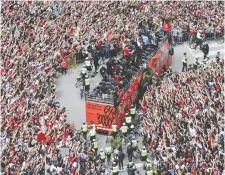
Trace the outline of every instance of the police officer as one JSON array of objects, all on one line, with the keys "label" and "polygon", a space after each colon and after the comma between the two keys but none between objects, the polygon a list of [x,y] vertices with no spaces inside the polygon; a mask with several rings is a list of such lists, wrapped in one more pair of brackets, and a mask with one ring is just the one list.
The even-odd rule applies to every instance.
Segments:
[{"label": "police officer", "polygon": [[127,168],[128,175],[135,175],[135,171],[137,171],[137,169],[134,164],[133,162],[129,162]]},{"label": "police officer", "polygon": [[217,52],[216,59],[216,61],[219,65],[220,59],[220,52]]},{"label": "police officer", "polygon": [[83,124],[81,128],[83,135],[84,138],[87,139],[88,127],[84,121]]},{"label": "police officer", "polygon": [[101,163],[103,163],[104,165],[106,157],[105,153],[101,147],[100,151],[99,156]]},{"label": "police officer", "polygon": [[96,131],[94,127],[93,126],[89,132],[90,136],[91,143],[92,141],[93,143],[93,141],[96,137]]},{"label": "police officer", "polygon": [[112,127],[112,136],[115,138],[118,133],[118,126],[115,124],[113,124]]},{"label": "police officer", "polygon": [[86,63],[84,63],[88,71],[91,71],[91,65],[92,67],[90,59],[87,57],[86,56],[85,62]]},{"label": "police officer", "polygon": [[149,168],[147,169],[146,170],[146,175],[154,175],[154,173],[153,169]]},{"label": "police officer", "polygon": [[56,88],[56,84],[54,82],[51,86],[51,91],[54,92],[55,92]]},{"label": "police officer", "polygon": [[155,84],[153,85],[157,84],[157,78],[155,78],[159,75],[158,74],[156,71],[154,76],[152,76],[152,84]]},{"label": "police officer", "polygon": [[86,74],[85,81],[85,90],[87,93],[90,89],[90,81],[87,75]]},{"label": "police officer", "polygon": [[132,117],[128,114],[130,113],[126,113],[126,119],[125,117],[126,124],[128,127],[129,129],[132,123]]},{"label": "police officer", "polygon": [[96,132],[96,126],[93,122],[91,125],[91,126]]},{"label": "police officer", "polygon": [[157,174],[158,167],[157,163],[153,163],[152,168],[153,174]]},{"label": "police officer", "polygon": [[94,138],[93,140],[92,147],[94,149],[96,156],[97,154],[98,148],[98,144],[96,140]]},{"label": "police officer", "polygon": [[183,57],[182,60],[183,67],[182,68],[183,73],[185,68],[187,72],[187,61],[186,52],[185,52]]},{"label": "police officer", "polygon": [[145,163],[144,168],[145,171],[146,169],[146,175],[153,175],[154,172],[153,172],[151,164],[149,159],[147,159],[147,163]]},{"label": "police officer", "polygon": [[208,68],[208,64],[207,66],[206,61],[202,61],[203,64],[202,65],[204,70],[206,70]]},{"label": "police officer", "polygon": [[194,58],[193,65],[194,69],[197,70],[197,66],[199,65],[198,59],[200,58]]},{"label": "police officer", "polygon": [[86,66],[83,66],[83,67],[80,72],[80,75],[84,83],[85,78],[87,74],[87,71]]},{"label": "police officer", "polygon": [[145,146],[144,145],[141,151],[141,159],[142,161],[146,161],[147,157],[147,151]]},{"label": "police officer", "polygon": [[131,114],[132,119],[135,119],[136,112],[136,108],[132,103],[130,111],[130,116]]},{"label": "police officer", "polygon": [[105,150],[107,159],[108,166],[110,163],[110,161],[112,153],[112,147],[110,146],[106,146],[106,152]]},{"label": "police officer", "polygon": [[116,162],[113,162],[112,173],[114,175],[118,175],[119,171],[118,164],[117,166]]},{"label": "police officer", "polygon": [[124,122],[123,125],[120,129],[123,135],[126,137],[128,133],[128,129],[129,129],[125,124]]},{"label": "police officer", "polygon": [[135,151],[137,150],[137,145],[138,143],[134,136],[133,136],[131,141],[131,145],[134,152]]},{"label": "police officer", "polygon": [[147,157],[146,163],[144,165],[143,169],[146,170],[150,168],[151,168],[151,164],[149,159]]}]

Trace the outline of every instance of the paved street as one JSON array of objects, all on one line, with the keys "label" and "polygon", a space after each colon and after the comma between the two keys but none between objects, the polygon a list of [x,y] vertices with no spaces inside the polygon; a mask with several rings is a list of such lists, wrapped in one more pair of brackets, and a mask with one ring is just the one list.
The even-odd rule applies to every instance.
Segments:
[{"label": "paved street", "polygon": [[[79,90],[79,88],[76,89],[75,86],[76,78],[79,73],[78,71],[81,69],[82,65],[78,65],[76,69],[74,70],[70,70],[68,74],[68,75],[60,77],[57,82],[57,98],[61,105],[66,107],[68,114],[68,121],[75,124],[76,129],[80,129],[81,126],[83,121],[85,121],[85,101],[80,99]],[[200,57],[200,60],[204,59],[203,58],[203,53],[199,49],[195,50],[189,48],[188,44],[185,44],[177,46],[174,49],[174,54],[172,64],[173,71],[181,71],[182,65],[182,64],[181,60],[184,52],[187,52],[188,64],[192,64],[193,62],[193,58],[196,57]],[[224,57],[224,45],[222,44],[218,44],[214,42],[210,42],[212,43],[209,43],[209,55],[208,55],[211,59],[215,59],[218,50]],[[105,146],[105,139],[106,137],[102,135],[98,135],[97,139],[99,143],[99,148],[104,148]],[[100,76],[99,74],[95,77],[90,79],[91,81],[91,86],[97,85],[100,80]],[[144,174],[143,168],[141,163],[139,159],[135,161],[137,167],[140,167],[137,169],[142,170],[140,174]],[[124,171],[122,171],[118,174],[123,175],[124,175],[128,174]],[[125,158],[125,166],[126,166],[128,162],[127,158]],[[126,150],[126,147],[124,147],[124,150]]]}]

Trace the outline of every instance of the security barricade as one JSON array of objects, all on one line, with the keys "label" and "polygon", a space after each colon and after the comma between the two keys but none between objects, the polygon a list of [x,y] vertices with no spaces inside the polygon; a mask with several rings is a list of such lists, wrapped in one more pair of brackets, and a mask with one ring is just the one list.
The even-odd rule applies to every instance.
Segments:
[{"label": "security barricade", "polygon": [[[175,29],[172,29],[171,32],[172,45],[175,46],[181,44],[183,44],[189,42],[194,35],[196,33],[191,33],[187,31],[183,31]],[[216,41],[219,37],[223,36],[223,31],[220,33],[216,33],[218,32],[214,29],[210,31],[208,29],[205,33],[204,31],[205,35],[205,41]]]},{"label": "security barricade", "polygon": [[75,69],[76,67],[76,57],[75,53],[71,53],[70,56],[70,58],[66,60],[67,62],[68,68],[70,68]]},{"label": "security barricade", "polygon": [[76,51],[74,54],[76,58],[76,63],[84,62],[85,58],[83,54],[82,50],[78,50],[80,51]]}]

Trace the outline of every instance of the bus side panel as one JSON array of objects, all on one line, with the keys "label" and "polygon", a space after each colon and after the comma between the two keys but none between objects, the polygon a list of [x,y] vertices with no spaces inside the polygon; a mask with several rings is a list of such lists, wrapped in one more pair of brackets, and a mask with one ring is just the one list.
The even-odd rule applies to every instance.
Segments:
[{"label": "bus side panel", "polygon": [[114,123],[116,118],[117,118],[117,114],[115,109],[114,106],[109,105],[107,104],[92,102],[86,101],[86,121],[88,125],[93,124],[94,124],[100,128],[102,132],[103,131],[107,132],[112,129],[111,128],[112,124]]},{"label": "bus side panel", "polygon": [[167,62],[167,68],[169,68],[171,66],[172,62],[172,56],[170,54]]},{"label": "bus side panel", "polygon": [[[167,69],[169,67],[172,61],[172,57],[169,54],[169,49],[171,45],[170,45],[168,41],[165,41],[165,42],[161,47],[156,53],[148,64],[148,66],[147,67],[152,69],[156,71],[158,73],[158,77],[156,78],[159,78],[163,67],[165,65]],[[167,63],[168,61],[169,59],[169,64]]]},{"label": "bus side panel", "polygon": [[154,70],[158,73],[158,77],[156,78],[159,78],[161,74],[163,67],[164,67],[164,65],[167,70],[170,66],[172,62],[172,57],[173,56],[169,55],[169,51],[170,45],[168,41],[166,41],[160,49],[157,54],[156,53],[158,59],[157,60],[155,64],[156,69]]}]

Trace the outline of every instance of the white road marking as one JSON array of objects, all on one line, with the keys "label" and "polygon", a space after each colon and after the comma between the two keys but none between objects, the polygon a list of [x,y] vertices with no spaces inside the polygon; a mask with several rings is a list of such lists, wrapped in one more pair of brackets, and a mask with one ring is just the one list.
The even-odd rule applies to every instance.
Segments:
[{"label": "white road marking", "polygon": [[195,56],[195,55],[192,50],[189,46],[190,45],[184,45],[192,55],[194,58]]}]

